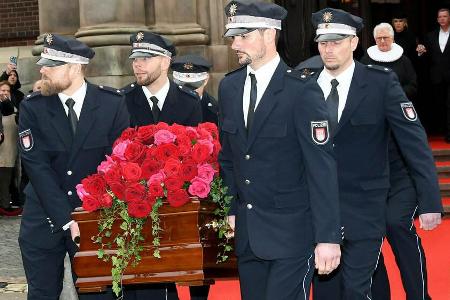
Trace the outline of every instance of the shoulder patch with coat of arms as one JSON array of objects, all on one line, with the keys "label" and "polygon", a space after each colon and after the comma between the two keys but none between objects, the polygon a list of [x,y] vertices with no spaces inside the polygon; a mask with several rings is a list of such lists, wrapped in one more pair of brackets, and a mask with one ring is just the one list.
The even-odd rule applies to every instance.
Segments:
[{"label": "shoulder patch with coat of arms", "polygon": [[329,139],[329,127],[328,122],[329,121],[326,120],[322,121],[311,121],[311,134],[312,140],[315,144],[319,145],[323,145],[327,143]]},{"label": "shoulder patch with coat of arms", "polygon": [[32,137],[31,129],[27,129],[19,133],[19,139],[20,145],[23,151],[29,151],[33,148],[34,144],[33,135]]},{"label": "shoulder patch with coat of arms", "polygon": [[404,117],[409,121],[416,121],[417,119],[417,114],[414,107],[412,102],[405,102],[400,104]]}]

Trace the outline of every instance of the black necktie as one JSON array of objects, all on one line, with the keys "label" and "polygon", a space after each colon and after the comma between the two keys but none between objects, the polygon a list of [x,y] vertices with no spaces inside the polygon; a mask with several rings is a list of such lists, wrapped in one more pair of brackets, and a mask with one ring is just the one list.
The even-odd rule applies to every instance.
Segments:
[{"label": "black necktie", "polygon": [[331,91],[326,100],[327,107],[329,116],[330,125],[330,129],[332,133],[337,126],[338,122],[338,113],[339,99],[339,95],[337,89],[337,87],[339,83],[336,79],[332,79],[331,82],[332,87]]},{"label": "black necktie", "polygon": [[78,121],[78,118],[73,108],[75,102],[72,98],[68,98],[65,102],[65,103],[68,108],[68,117],[71,129],[72,129],[73,135],[75,135]]},{"label": "black necktie", "polygon": [[251,80],[250,99],[247,117],[247,133],[249,132],[254,118],[254,113],[256,104],[257,92],[257,83],[255,75],[256,74],[250,73],[249,74]]},{"label": "black necktie", "polygon": [[153,119],[155,124],[158,123],[159,118],[160,110],[157,104],[158,103],[158,99],[154,96],[153,95],[150,99],[152,103],[152,111]]}]

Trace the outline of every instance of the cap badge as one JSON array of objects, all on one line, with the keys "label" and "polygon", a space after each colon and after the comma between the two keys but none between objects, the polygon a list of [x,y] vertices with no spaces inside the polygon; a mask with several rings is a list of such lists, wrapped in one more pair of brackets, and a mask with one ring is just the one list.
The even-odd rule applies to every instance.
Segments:
[{"label": "cap badge", "polygon": [[46,43],[49,45],[51,45],[53,41],[53,37],[52,34],[47,34],[45,38]]},{"label": "cap badge", "polygon": [[323,12],[322,20],[325,22],[331,22],[333,18],[333,14],[330,12],[325,12],[324,14]]},{"label": "cap badge", "polygon": [[189,62],[187,64],[186,62],[183,66],[184,69],[187,70],[192,70],[193,68],[193,64]]},{"label": "cap badge", "polygon": [[138,42],[142,41],[144,37],[144,33],[142,32],[138,32],[136,35],[136,39]]},{"label": "cap badge", "polygon": [[235,22],[234,21],[234,16],[236,15],[237,9],[237,5],[238,4],[234,3],[230,5],[228,13],[229,13],[229,16],[228,21],[231,23]]}]

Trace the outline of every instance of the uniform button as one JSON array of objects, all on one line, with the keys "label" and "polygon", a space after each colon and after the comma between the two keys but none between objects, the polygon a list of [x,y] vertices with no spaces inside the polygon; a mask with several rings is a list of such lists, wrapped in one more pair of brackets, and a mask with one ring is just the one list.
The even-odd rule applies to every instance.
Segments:
[{"label": "uniform button", "polygon": [[72,171],[70,170],[68,170],[67,173],[67,175],[70,175],[68,176],[72,175]]},{"label": "uniform button", "polygon": [[252,209],[252,204],[247,204],[247,208],[250,209]]},{"label": "uniform button", "polygon": [[55,225],[51,224],[50,227],[53,228],[54,226]]},{"label": "uniform button", "polygon": [[135,85],[133,84],[131,84],[132,89]]},{"label": "uniform button", "polygon": [[48,218],[47,216],[47,220],[50,220],[49,216]]},{"label": "uniform button", "polygon": [[72,191],[69,191],[68,190],[67,195],[71,196],[73,194]]},{"label": "uniform button", "polygon": [[335,145],[335,144],[333,143],[332,145],[334,149]]},{"label": "uniform button", "polygon": [[252,157],[248,154],[246,155],[245,156],[245,160],[248,160]]},{"label": "uniform button", "polygon": [[246,185],[248,185],[252,182],[250,180],[246,179],[245,182]]}]

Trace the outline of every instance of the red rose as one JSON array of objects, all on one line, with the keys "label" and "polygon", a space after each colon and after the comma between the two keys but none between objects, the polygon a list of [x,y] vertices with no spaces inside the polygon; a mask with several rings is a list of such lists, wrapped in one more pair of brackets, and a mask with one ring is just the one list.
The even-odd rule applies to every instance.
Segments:
[{"label": "red rose", "polygon": [[130,217],[139,218],[143,218],[147,217],[150,213],[152,209],[151,205],[146,201],[135,201],[137,202],[132,202],[128,204],[128,213]]},{"label": "red rose", "polygon": [[136,139],[143,143],[143,144],[148,145],[153,143],[153,135],[155,131],[155,126],[153,125],[146,125],[148,126],[144,126],[138,127],[137,131],[137,135]]},{"label": "red rose", "polygon": [[186,127],[186,135],[192,140],[196,140],[198,138],[198,134],[196,129],[193,127]]},{"label": "red rose", "polygon": [[140,180],[142,176],[142,172],[141,167],[136,163],[131,162],[127,163],[123,163],[121,164],[123,176],[126,181],[129,182],[135,182]]},{"label": "red rose", "polygon": [[198,127],[197,132],[199,136],[198,140],[199,139],[202,139],[212,141],[213,139],[213,138],[210,132],[205,129],[201,128],[199,128]]},{"label": "red rose", "polygon": [[186,191],[182,189],[177,189],[179,190],[168,191],[167,198],[168,203],[173,207],[179,207],[190,201],[189,196]]},{"label": "red rose", "polygon": [[154,159],[155,157],[156,147],[154,146],[149,146],[151,147],[146,147],[146,152],[144,161],[145,160],[150,159]]},{"label": "red rose", "polygon": [[95,197],[103,194],[106,190],[106,182],[102,175],[98,174],[93,174],[83,179],[81,183],[83,184],[85,191]]},{"label": "red rose", "polygon": [[127,186],[125,190],[125,196],[126,202],[130,203],[131,202],[137,202],[141,201],[145,198],[146,194],[145,186],[142,186],[144,185],[138,183],[134,183]]},{"label": "red rose", "polygon": [[159,122],[158,124],[154,125],[155,127],[155,131],[161,130],[165,129],[163,130],[169,130],[170,127],[167,123],[163,122]]},{"label": "red rose", "polygon": [[91,195],[85,195],[82,200],[82,205],[83,209],[89,212],[95,211],[101,207],[101,204],[97,197],[95,197]]},{"label": "red rose", "polygon": [[111,196],[107,193],[105,193],[101,196],[100,200],[102,207],[108,208],[112,206],[113,200]]},{"label": "red rose", "polygon": [[133,128],[128,128],[124,130],[119,138],[117,139],[116,140],[113,145],[113,148],[118,144],[126,140],[133,140],[136,135],[136,130]]},{"label": "red rose", "polygon": [[164,161],[171,157],[176,158],[178,158],[180,154],[178,149],[176,145],[172,144],[163,144],[159,146],[158,146],[155,151],[155,158],[156,156],[157,160]]},{"label": "red rose", "polygon": [[186,133],[186,129],[185,126],[180,125],[175,123],[170,127],[170,131],[174,134],[178,136],[183,135]]},{"label": "red rose", "polygon": [[161,168],[161,164],[157,161],[154,159],[146,159],[142,164],[141,171],[142,169],[142,178],[146,180],[147,180],[154,174],[158,172]]},{"label": "red rose", "polygon": [[212,156],[213,161],[217,161],[218,157],[218,155],[221,149],[221,145],[219,141],[218,140],[214,140],[213,142],[214,146],[214,148]]},{"label": "red rose", "polygon": [[210,122],[206,122],[204,123],[200,123],[198,126],[198,128],[204,129],[208,131],[212,136],[214,139],[218,139],[218,129],[216,125],[216,124]]},{"label": "red rose", "polygon": [[192,179],[196,176],[197,176],[197,165],[193,160],[189,160],[187,161],[183,161],[182,166],[181,164],[180,177],[185,181],[189,181]]},{"label": "red rose", "polygon": [[160,183],[155,183],[157,182],[153,183],[148,186],[148,190],[149,194],[150,195],[155,198],[159,197],[163,197],[164,195],[164,191]]},{"label": "red rose", "polygon": [[133,162],[141,163],[145,156],[145,153],[146,147],[142,144],[138,142],[133,142],[126,146],[126,148],[124,154],[126,161]]},{"label": "red rose", "polygon": [[164,169],[164,174],[165,172],[166,176],[170,176],[178,174],[181,168],[181,163],[178,159],[170,158],[165,162]]},{"label": "red rose", "polygon": [[122,170],[120,166],[116,164],[117,165],[113,165],[104,175],[104,177],[107,183],[120,181],[122,177]]},{"label": "red rose", "polygon": [[117,198],[123,201],[125,200],[125,185],[123,184],[119,181],[114,181],[116,182],[108,182],[108,184],[110,189],[114,194]]},{"label": "red rose", "polygon": [[180,154],[184,156],[189,154],[192,148],[192,142],[190,138],[186,135],[178,135],[177,138],[176,145],[177,143]]},{"label": "red rose", "polygon": [[147,195],[144,201],[148,203],[152,208],[153,206],[156,201],[156,197],[150,194],[147,194]]},{"label": "red rose", "polygon": [[195,144],[193,147],[192,153],[192,157],[195,161],[199,163],[207,161],[209,157],[210,153],[210,149],[207,145],[201,144]]},{"label": "red rose", "polygon": [[173,177],[168,177],[164,179],[164,185],[168,191],[172,191],[174,190],[181,189],[184,183],[184,181],[177,176],[171,176]]}]

